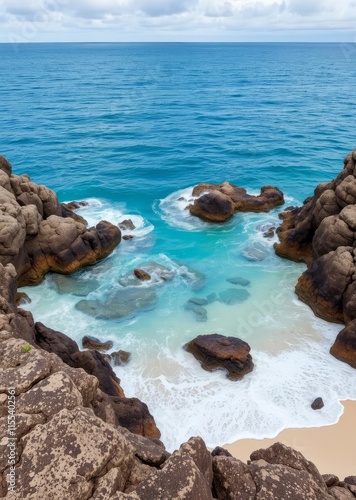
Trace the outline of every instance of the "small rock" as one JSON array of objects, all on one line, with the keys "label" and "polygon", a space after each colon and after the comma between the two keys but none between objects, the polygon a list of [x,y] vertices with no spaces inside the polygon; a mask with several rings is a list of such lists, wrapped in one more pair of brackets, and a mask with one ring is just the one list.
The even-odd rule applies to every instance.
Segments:
[{"label": "small rock", "polygon": [[23,292],[17,292],[16,295],[15,302],[16,300],[16,305],[18,306],[31,303],[31,300],[27,294]]},{"label": "small rock", "polygon": [[251,284],[250,280],[240,277],[233,277],[231,278],[227,278],[227,281],[231,283],[236,285],[247,286]]},{"label": "small rock", "polygon": [[119,366],[126,365],[128,362],[130,358],[131,354],[128,352],[121,350],[114,352],[110,355],[114,366]]},{"label": "small rock", "polygon": [[135,237],[134,236],[130,235],[125,235],[121,238],[123,238],[123,240],[131,240]]},{"label": "small rock", "polygon": [[314,400],[315,401],[311,404],[311,408],[314,410],[318,410],[324,407],[324,403],[322,398],[320,397],[319,397]]},{"label": "small rock", "polygon": [[83,348],[99,350],[105,351],[111,349],[113,346],[113,342],[111,341],[102,342],[98,339],[92,336],[84,336],[82,340],[82,344]]},{"label": "small rock", "polygon": [[197,305],[202,306],[207,305],[209,303],[208,300],[200,298],[192,297],[194,298],[189,299],[189,301],[187,301]]},{"label": "small rock", "polygon": [[339,481],[339,479],[336,475],[330,474],[323,474],[322,476],[325,482],[326,486],[331,487],[331,486],[338,485]]},{"label": "small rock", "polygon": [[131,219],[126,219],[123,221],[118,225],[120,229],[125,230],[132,230],[136,229],[136,227],[132,221]]},{"label": "small rock", "polygon": [[234,305],[234,304],[243,302],[248,299],[250,295],[248,291],[243,289],[242,289],[230,288],[232,289],[227,289],[219,293],[219,297],[220,301],[228,305]]},{"label": "small rock", "polygon": [[51,276],[51,280],[56,286],[58,293],[63,294],[69,293],[76,296],[85,297],[95,290],[100,287],[100,282],[94,278],[82,278],[79,276],[69,276],[58,274],[54,274]]},{"label": "small rock", "polygon": [[183,197],[178,198],[177,202],[178,201],[187,201],[185,197],[181,196]]},{"label": "small rock", "polygon": [[152,279],[151,278],[150,274],[143,270],[144,269],[137,268],[133,270],[136,277],[140,280],[144,281],[148,281]]},{"label": "small rock", "polygon": [[88,206],[89,204],[88,202],[84,201],[73,201],[71,202],[63,204],[68,208],[68,209],[73,211],[78,209],[82,207]]}]

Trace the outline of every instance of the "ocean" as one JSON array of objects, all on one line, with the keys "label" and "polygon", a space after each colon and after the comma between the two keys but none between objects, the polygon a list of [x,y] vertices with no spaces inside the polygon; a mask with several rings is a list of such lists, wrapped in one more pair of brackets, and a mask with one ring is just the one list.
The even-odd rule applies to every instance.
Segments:
[{"label": "ocean", "polygon": [[[278,225],[280,208],[265,214],[239,214],[223,225],[212,225],[190,216],[187,209],[193,185],[203,182],[220,183],[227,180],[256,194],[261,186],[271,184],[285,192],[286,206],[301,204],[320,182],[331,180],[342,169],[344,156],[356,147],[354,119],[356,109],[354,52],[345,44],[247,44],[85,43],[81,44],[0,44],[1,93],[0,124],[0,153],[9,159],[16,174],[28,173],[34,182],[47,185],[57,192],[60,201],[86,200],[89,204],[78,211],[93,225],[103,218],[115,224],[131,218],[137,229],[123,232],[134,236],[133,240],[123,241],[108,259],[65,280],[66,294],[55,276],[49,274],[41,286],[24,289],[33,301],[27,307],[36,319],[80,342],[86,333],[115,343],[113,350],[123,349],[132,353],[128,365],[114,368],[128,397],[137,397],[146,402],[162,433],[162,439],[171,451],[191,435],[201,435],[210,447],[248,437],[272,437],[285,428],[329,425],[337,421],[342,411],[341,399],[356,399],[356,371],[333,358],[328,351],[341,326],[322,321],[297,299],[293,287],[306,266],[278,258],[272,249],[277,237],[264,238],[265,229]],[[125,318],[97,319],[75,307],[80,301],[89,299],[104,304],[115,292],[123,293],[125,274],[151,261],[171,270],[169,281],[158,281],[153,287],[157,299]],[[250,344],[255,370],[236,383],[228,380],[223,372],[206,373],[195,359],[183,349],[184,344],[200,334],[210,333],[238,336]],[[208,298],[204,318],[185,308],[190,298]],[[246,290],[243,300],[232,304],[220,299],[238,288]],[[321,411],[312,411],[309,404],[320,395],[326,404]],[[228,279],[241,277],[251,281],[246,288],[231,284]]]}]

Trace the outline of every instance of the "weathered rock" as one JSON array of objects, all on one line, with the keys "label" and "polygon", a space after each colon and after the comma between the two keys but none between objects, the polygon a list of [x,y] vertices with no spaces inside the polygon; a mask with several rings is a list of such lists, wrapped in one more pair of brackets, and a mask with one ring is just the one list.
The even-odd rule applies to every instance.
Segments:
[{"label": "weathered rock", "polygon": [[136,434],[153,439],[159,439],[161,435],[152,416],[149,411],[147,405],[136,398],[110,397],[111,401],[114,407],[117,424],[127,429]]},{"label": "weathered rock", "polygon": [[310,306],[316,315],[329,321],[343,322],[344,318],[343,311],[343,299],[345,291],[351,282],[354,271],[354,265],[352,247],[339,247],[336,251],[330,252],[314,261],[313,265],[306,271],[300,277],[296,286],[296,292],[299,298]]},{"label": "weathered rock", "polygon": [[[140,265],[140,270],[145,274],[139,273],[143,276],[146,276],[146,279],[151,281],[151,284],[164,284],[165,282],[173,280],[175,275],[173,271],[166,267],[153,261],[149,261]],[[136,275],[135,270],[126,273],[120,277],[119,282],[122,286],[126,287],[131,286],[137,286],[142,285],[143,278],[140,278]]]},{"label": "weathered rock", "polygon": [[201,335],[197,337],[184,346],[186,350],[195,356],[197,360],[201,363],[202,367],[208,371],[213,371],[222,369],[227,371],[227,377],[233,380],[239,380],[253,369],[253,364],[249,346],[246,342],[234,337],[227,337],[217,334],[211,334],[209,335]]},{"label": "weathered rock", "polygon": [[234,206],[230,197],[217,190],[213,190],[194,201],[194,204],[190,205],[189,208],[191,214],[209,222],[224,222],[231,218],[234,214]]},{"label": "weathered rock", "polygon": [[213,461],[214,479],[214,489],[215,497],[221,500],[239,499],[240,498],[246,500],[254,500],[256,497],[256,486],[253,480],[248,466],[239,460],[232,457],[223,456],[219,455],[214,457]]},{"label": "weathered rock", "polygon": [[354,476],[349,476],[345,477],[344,482],[350,485],[355,486],[356,486],[356,475]]},{"label": "weathered rock", "polygon": [[111,253],[114,248],[121,242],[121,232],[117,227],[105,221],[100,222],[95,228],[88,229],[82,224],[77,222],[70,218],[63,218],[53,215],[40,223],[38,237],[27,242],[27,249],[28,257],[32,263],[31,269],[21,275],[19,282],[23,285],[38,284],[49,270],[63,274],[70,274],[85,266],[94,264]]},{"label": "weathered rock", "polygon": [[126,365],[128,362],[130,358],[131,354],[128,352],[121,350],[110,353],[110,357],[114,366],[119,366]]},{"label": "weathered rock", "polygon": [[134,454],[132,447],[120,433],[94,416],[91,410],[82,408],[76,408],[70,411],[65,409],[55,415],[47,424],[35,427],[29,434],[22,439],[24,449],[22,454],[21,461],[17,469],[17,494],[24,498],[65,498],[86,499],[92,495],[94,491],[95,479],[114,467],[120,470],[120,480],[117,486],[122,491],[129,476]]},{"label": "weathered rock", "polygon": [[218,446],[214,448],[214,449],[211,453],[212,457],[219,456],[232,457],[231,453],[227,450],[226,449],[219,446]]},{"label": "weathered rock", "polygon": [[147,281],[151,280],[151,276],[145,271],[143,269],[137,268],[135,269],[134,270],[134,274],[136,277],[138,279],[142,281]]},{"label": "weathered rock", "polygon": [[268,211],[277,206],[284,204],[283,194],[279,189],[269,186],[263,187],[259,196],[254,196],[248,195],[245,189],[233,185],[225,181],[222,185],[216,185],[204,184],[196,186],[193,190],[193,196],[199,196],[189,208],[191,214],[211,222],[224,222],[232,217],[235,212],[263,212]]},{"label": "weathered rock", "polygon": [[103,342],[101,341],[95,337],[91,336],[84,336],[82,340],[82,344],[83,348],[89,349],[93,349],[97,350],[104,351],[111,349],[113,346],[113,342],[111,341],[107,341]]},{"label": "weathered rock", "polygon": [[65,206],[68,208],[68,209],[72,211],[80,209],[80,208],[88,206],[90,204],[86,201],[71,201],[73,202],[63,203],[61,204]]},{"label": "weathered rock", "polygon": [[164,500],[168,499],[205,500],[212,500],[210,476],[211,472],[211,459],[207,458],[208,452],[201,447],[199,451],[197,445],[190,440],[185,447],[183,444],[180,449],[172,454],[165,462],[161,470],[154,476],[149,476],[136,487],[135,490],[141,500]]},{"label": "weathered rock", "polygon": [[324,407],[324,403],[322,398],[320,397],[319,397],[315,399],[311,405],[311,408],[314,410],[318,410]]},{"label": "weathered rock", "polygon": [[31,299],[30,298],[26,293],[22,292],[17,292],[16,295],[16,305],[18,306],[23,304],[27,304],[31,303]]},{"label": "weathered rock", "polygon": [[131,240],[135,237],[132,235],[123,235],[122,238],[124,240]]},{"label": "weathered rock", "polygon": [[333,356],[342,361],[347,363],[354,368],[356,368],[356,320],[354,320],[339,333],[333,345],[330,350],[330,352]]},{"label": "weathered rock", "polygon": [[105,302],[100,300],[81,300],[74,306],[79,310],[91,316],[93,316],[99,319],[117,319],[129,316],[141,309],[148,308],[156,303],[157,297],[155,290],[152,287],[132,288],[127,287],[122,289],[117,289]]},{"label": "weathered rock", "polygon": [[332,474],[323,474],[322,476],[324,480],[327,487],[332,487],[330,486],[338,485],[339,481],[339,479],[336,475]]},{"label": "weathered rock", "polygon": [[9,176],[11,175],[12,171],[12,166],[4,156],[0,155],[0,170],[4,172]]},{"label": "weathered rock", "polygon": [[339,500],[354,500],[355,496],[349,490],[342,487],[336,486],[332,486],[334,487],[329,488],[329,495],[330,493],[331,498]]},{"label": "weathered rock", "polygon": [[250,295],[250,293],[246,290],[244,289],[230,288],[219,293],[219,298],[221,302],[228,305],[232,305],[246,301]]},{"label": "weathered rock", "polygon": [[131,219],[126,219],[119,223],[119,228],[123,230],[132,230],[136,229],[136,227],[132,221]]}]

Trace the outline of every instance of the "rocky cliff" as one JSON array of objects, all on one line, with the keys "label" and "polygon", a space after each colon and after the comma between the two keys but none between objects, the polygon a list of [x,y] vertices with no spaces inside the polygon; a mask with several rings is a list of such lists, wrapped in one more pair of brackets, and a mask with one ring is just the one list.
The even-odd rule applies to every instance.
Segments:
[{"label": "rocky cliff", "polygon": [[104,257],[121,240],[117,228],[107,223],[88,229],[85,223],[59,204],[54,193],[31,182],[27,176],[13,176],[8,161],[0,157],[0,206],[0,380],[0,475],[0,498],[51,500],[122,499],[165,500],[172,499],[203,500],[213,499],[280,500],[295,499],[306,500],[351,499],[356,497],[356,476],[341,481],[334,475],[321,476],[314,465],[297,452],[280,444],[253,453],[248,465],[234,458],[225,450],[217,448],[210,454],[201,438],[195,436],[170,455],[159,440],[159,432],[145,404],[135,399],[127,399],[109,363],[95,350],[80,351],[76,343],[63,334],[34,322],[31,314],[16,306],[15,297],[18,283],[37,284],[48,270],[66,273]]},{"label": "rocky cliff", "polygon": [[346,327],[340,333],[331,349],[331,353],[339,359],[356,368],[356,175],[356,149],[344,159],[344,167],[340,174],[331,182],[318,185],[313,196],[307,199],[301,207],[280,214],[283,221],[277,232],[280,240],[275,246],[276,254],[296,261],[305,262],[309,267],[300,277],[296,286],[296,292],[299,298],[311,307],[316,315],[328,321],[345,323]]}]

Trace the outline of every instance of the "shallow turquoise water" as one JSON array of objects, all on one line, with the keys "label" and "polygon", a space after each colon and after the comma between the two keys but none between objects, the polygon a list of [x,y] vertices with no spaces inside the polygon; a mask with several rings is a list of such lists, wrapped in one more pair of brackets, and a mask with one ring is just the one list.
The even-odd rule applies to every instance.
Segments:
[{"label": "shallow turquoise water", "polygon": [[[158,301],[147,310],[123,320],[109,321],[95,319],[77,310],[74,305],[84,297],[59,294],[51,276],[40,287],[28,289],[35,318],[74,337],[79,342],[85,333],[114,340],[115,347],[132,351],[132,362],[117,371],[127,395],[145,400],[163,432],[163,439],[171,448],[194,433],[202,435],[211,446],[246,436],[271,436],[286,427],[324,425],[336,421],[341,412],[340,398],[356,398],[354,370],[330,357],[328,350],[340,326],[319,321],[294,295],[294,284],[304,267],[278,258],[273,251],[273,240],[263,239],[261,225],[278,223],[278,210],[265,214],[244,214],[217,228],[190,217],[180,197],[190,198],[191,187],[198,183],[230,181],[256,192],[264,184],[276,185],[285,192],[287,205],[301,203],[321,181],[332,179],[342,167],[342,159],[355,145],[353,119],[355,110],[354,87],[355,70],[339,44],[25,44],[16,53],[10,45],[0,45],[1,87],[0,150],[13,164],[15,173],[29,173],[34,181],[55,188],[61,201],[88,198],[90,205],[81,211],[91,224],[104,218],[116,223],[130,216],[137,226],[134,241],[123,242],[107,261],[78,274],[79,287],[85,278],[95,278],[100,286],[88,298],[103,300],[120,287],[119,280],[124,273],[148,261],[156,261],[174,271],[174,280],[156,288]],[[256,369],[239,383],[229,382],[222,372],[206,373],[181,346],[197,334],[215,332],[242,337],[250,343]],[[203,298],[235,287],[225,280],[239,275],[250,280],[248,300],[232,305],[215,302],[207,305],[207,322],[200,322],[184,307],[189,297]],[[310,404],[316,396],[323,396],[326,405],[319,413],[310,411]],[[264,260],[250,260],[256,246]]]}]

